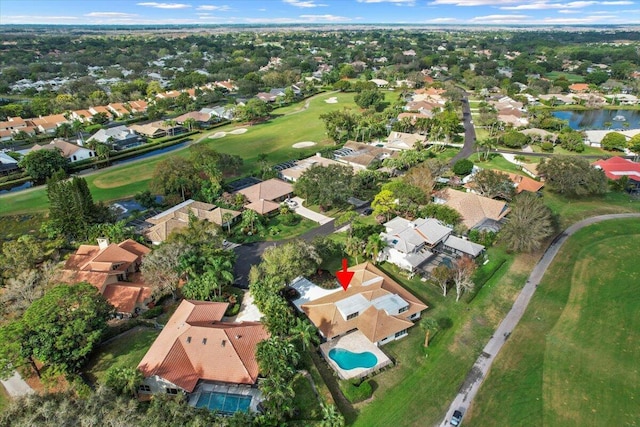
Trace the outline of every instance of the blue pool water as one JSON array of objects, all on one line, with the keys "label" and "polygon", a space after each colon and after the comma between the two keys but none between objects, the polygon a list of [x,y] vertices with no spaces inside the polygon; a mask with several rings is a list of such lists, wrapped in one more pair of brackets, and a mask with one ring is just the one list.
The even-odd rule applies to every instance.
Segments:
[{"label": "blue pool water", "polygon": [[214,392],[206,392],[201,393],[196,404],[196,408],[207,408],[213,411],[217,411],[230,414],[240,411],[244,412],[248,412],[251,404],[251,396],[238,395],[234,394],[229,394]]},{"label": "blue pool water", "polygon": [[373,353],[369,352],[355,353],[345,349],[339,348],[334,348],[329,351],[329,357],[336,362],[341,369],[348,370],[359,368],[370,368],[375,366],[378,362],[377,358]]}]

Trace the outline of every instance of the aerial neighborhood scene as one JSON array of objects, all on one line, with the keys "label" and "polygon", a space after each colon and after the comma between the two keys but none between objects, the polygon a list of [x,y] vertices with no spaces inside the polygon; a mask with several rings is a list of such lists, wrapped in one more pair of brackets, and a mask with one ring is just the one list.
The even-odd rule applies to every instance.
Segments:
[{"label": "aerial neighborhood scene", "polygon": [[133,1],[0,0],[0,427],[26,426],[292,426],[636,426],[640,424],[640,11],[635,1],[483,0],[209,0]]}]

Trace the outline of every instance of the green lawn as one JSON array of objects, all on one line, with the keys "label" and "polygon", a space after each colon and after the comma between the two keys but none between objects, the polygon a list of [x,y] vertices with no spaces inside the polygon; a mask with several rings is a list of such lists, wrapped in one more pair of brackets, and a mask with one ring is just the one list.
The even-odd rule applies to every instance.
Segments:
[{"label": "green lawn", "polygon": [[569,239],[544,277],[520,323],[496,360],[472,407],[465,420],[466,425],[494,426],[497,414],[511,425],[533,426],[637,425],[640,418],[640,346],[640,318],[637,313],[640,302],[640,266],[637,255],[640,244],[640,220],[631,219],[608,221],[585,228]]},{"label": "green lawn", "polygon": [[143,327],[132,331],[122,336],[117,338],[100,348],[88,363],[85,372],[92,382],[100,382],[103,378],[107,370],[113,366],[135,368],[142,359],[145,354],[158,335],[160,331]]},{"label": "green lawn", "polygon": [[308,378],[300,374],[294,379],[293,387],[295,394],[293,405],[298,412],[293,419],[297,421],[292,424],[297,425],[306,426],[310,422],[321,419],[321,409],[318,397],[315,393]]},{"label": "green lawn", "polygon": [[[510,308],[529,271],[532,264],[527,256],[515,260],[508,256],[508,260],[483,287],[471,305],[461,300],[457,304],[453,293],[444,298],[435,286],[422,282],[417,278],[409,279],[393,265],[384,264],[383,268],[404,286],[430,306],[424,314],[437,320],[443,329],[432,337],[429,349],[423,347],[424,331],[418,324],[411,329],[407,338],[384,345],[383,350],[397,361],[397,365],[372,378],[375,390],[373,400],[359,408],[357,415],[349,414],[347,422],[355,426],[423,426],[436,424],[444,413],[450,398],[454,396],[486,342],[499,322]],[[490,248],[489,257],[504,256],[504,251],[499,248]]]},{"label": "green lawn", "polygon": [[545,188],[543,191],[545,202],[559,219],[561,230],[580,220],[592,216],[606,214],[617,213],[640,212],[640,200],[632,198],[627,193],[613,192],[609,192],[602,196],[584,197],[577,199],[569,199],[559,195]]},{"label": "green lawn", "polygon": [[584,82],[584,78],[583,76],[571,73],[567,73],[563,72],[554,71],[552,72],[547,73],[546,78],[553,80],[557,79],[560,77],[564,77],[571,83],[577,83]]},{"label": "green lawn", "polygon": [[4,411],[4,409],[8,407],[11,401],[10,397],[7,393],[4,387],[0,383],[0,413]]}]

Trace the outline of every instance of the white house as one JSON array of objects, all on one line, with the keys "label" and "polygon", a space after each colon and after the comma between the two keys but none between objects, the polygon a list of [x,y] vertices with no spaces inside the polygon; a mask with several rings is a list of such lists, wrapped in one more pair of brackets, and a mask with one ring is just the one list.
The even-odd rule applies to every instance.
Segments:
[{"label": "white house", "polygon": [[434,218],[419,218],[414,221],[409,221],[399,216],[384,224],[385,230],[380,235],[387,245],[379,256],[379,260],[385,260],[409,271],[414,271],[434,257],[438,253],[445,253],[455,257],[466,255],[475,258],[484,250],[484,246],[469,241],[452,235],[453,230]]},{"label": "white house", "polygon": [[68,142],[62,139],[55,139],[48,144],[44,145],[35,144],[30,151],[36,151],[42,149],[52,150],[59,149],[62,153],[62,155],[72,163],[93,158],[96,156],[95,151]]}]

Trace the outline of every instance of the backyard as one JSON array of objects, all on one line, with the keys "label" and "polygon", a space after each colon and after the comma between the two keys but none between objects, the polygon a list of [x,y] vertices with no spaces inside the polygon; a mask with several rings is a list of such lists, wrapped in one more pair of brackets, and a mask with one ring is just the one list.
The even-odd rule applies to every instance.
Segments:
[{"label": "backyard", "polygon": [[640,406],[637,401],[640,390],[640,373],[638,369],[640,330],[640,319],[637,315],[639,301],[640,266],[637,262],[637,249],[640,245],[640,222],[636,219],[608,221],[585,228],[569,239],[544,277],[520,323],[496,360],[464,422],[474,426],[495,425],[495,414],[515,425],[634,425],[640,418]]},{"label": "backyard", "polygon": [[115,338],[97,350],[94,355],[87,364],[85,371],[90,381],[100,383],[103,379],[108,369],[112,367],[127,368],[136,368],[138,364],[161,331],[144,327],[137,327]]}]

